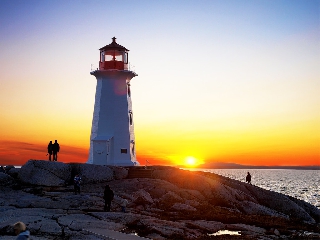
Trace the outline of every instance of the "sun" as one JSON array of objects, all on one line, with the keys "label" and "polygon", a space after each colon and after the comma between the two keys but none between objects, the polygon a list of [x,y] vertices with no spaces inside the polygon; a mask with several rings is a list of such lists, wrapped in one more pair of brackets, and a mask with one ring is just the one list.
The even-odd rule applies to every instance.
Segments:
[{"label": "sun", "polygon": [[186,165],[187,165],[191,167],[196,165],[197,163],[197,159],[195,157],[189,156],[185,158],[185,161]]}]

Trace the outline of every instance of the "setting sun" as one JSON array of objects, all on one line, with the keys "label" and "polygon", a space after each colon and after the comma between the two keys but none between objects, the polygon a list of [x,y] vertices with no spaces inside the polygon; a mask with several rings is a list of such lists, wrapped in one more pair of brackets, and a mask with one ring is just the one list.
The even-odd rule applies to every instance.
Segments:
[{"label": "setting sun", "polygon": [[191,156],[187,156],[189,157],[185,157],[187,158],[185,159],[186,165],[193,166],[197,164],[197,159]]}]

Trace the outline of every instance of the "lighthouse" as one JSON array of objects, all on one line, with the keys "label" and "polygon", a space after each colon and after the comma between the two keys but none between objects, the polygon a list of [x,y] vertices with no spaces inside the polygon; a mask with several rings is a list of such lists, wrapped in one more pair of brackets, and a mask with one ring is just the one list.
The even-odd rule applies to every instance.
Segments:
[{"label": "lighthouse", "polygon": [[100,55],[99,68],[89,73],[96,77],[97,82],[94,108],[91,132],[89,157],[87,163],[99,165],[130,166],[139,165],[136,159],[135,142],[132,105],[131,98],[130,82],[133,77],[138,75],[128,68],[128,54],[129,50],[117,43],[114,36],[111,43],[99,49]]}]

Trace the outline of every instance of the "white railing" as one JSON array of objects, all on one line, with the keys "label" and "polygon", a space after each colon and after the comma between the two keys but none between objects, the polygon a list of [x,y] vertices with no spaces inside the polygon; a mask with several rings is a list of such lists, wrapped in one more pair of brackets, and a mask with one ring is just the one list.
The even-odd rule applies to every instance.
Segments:
[{"label": "white railing", "polygon": [[[125,67],[125,70],[129,70],[129,71],[136,72],[135,66],[133,65],[129,62],[127,65],[127,69]],[[98,68],[96,64],[91,64],[91,71],[89,72],[92,72],[98,70]]]},{"label": "white railing", "polygon": [[136,66],[132,65],[129,61],[128,66],[128,70],[134,72],[136,72],[135,67]]},{"label": "white railing", "polygon": [[96,64],[91,64],[91,72],[99,69],[98,68],[96,65]]}]

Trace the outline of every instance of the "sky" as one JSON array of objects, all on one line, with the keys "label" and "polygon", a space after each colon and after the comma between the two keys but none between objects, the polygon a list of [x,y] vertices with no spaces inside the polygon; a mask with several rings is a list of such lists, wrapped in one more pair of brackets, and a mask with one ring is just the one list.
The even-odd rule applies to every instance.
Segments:
[{"label": "sky", "polygon": [[112,37],[116,37],[118,43],[130,50],[129,57],[130,67],[139,75],[131,80],[137,160],[143,165],[148,161],[150,165],[188,165],[211,164],[218,162],[251,165],[320,165],[320,1],[310,0],[197,0],[125,1],[20,0],[0,0],[0,165],[22,165],[30,159],[47,159],[46,148],[49,141],[57,139],[61,146],[58,162],[86,162],[88,158],[96,81],[89,71],[98,67],[99,49],[112,42]]}]

